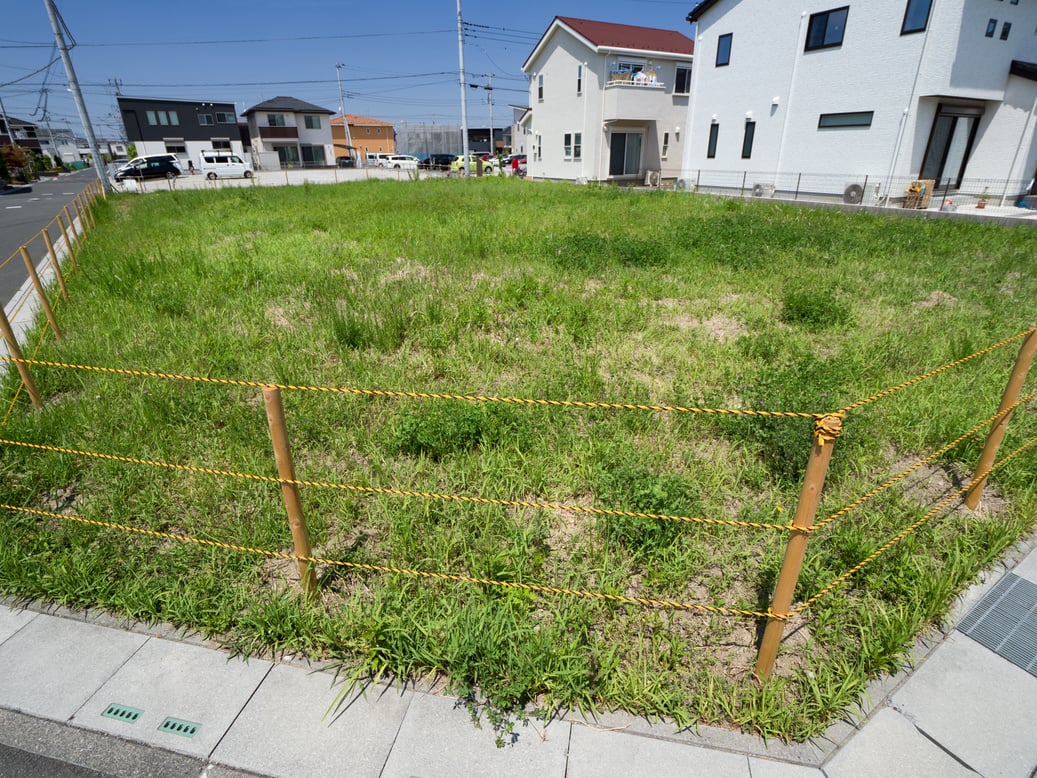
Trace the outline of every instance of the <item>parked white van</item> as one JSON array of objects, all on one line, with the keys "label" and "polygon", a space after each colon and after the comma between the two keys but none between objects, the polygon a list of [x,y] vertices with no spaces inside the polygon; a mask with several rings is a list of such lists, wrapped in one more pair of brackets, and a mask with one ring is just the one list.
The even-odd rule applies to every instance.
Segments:
[{"label": "parked white van", "polygon": [[227,150],[202,150],[199,155],[199,172],[212,181],[218,178],[237,177],[250,178],[254,175],[250,164],[237,155]]}]

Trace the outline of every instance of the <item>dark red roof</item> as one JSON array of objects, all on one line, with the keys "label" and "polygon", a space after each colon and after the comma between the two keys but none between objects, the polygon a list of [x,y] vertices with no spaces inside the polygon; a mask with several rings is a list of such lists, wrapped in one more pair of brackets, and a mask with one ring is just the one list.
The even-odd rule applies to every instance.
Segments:
[{"label": "dark red roof", "polygon": [[694,41],[677,31],[604,22],[559,16],[555,18],[568,26],[595,45],[602,47],[632,49],[691,55],[694,50]]}]

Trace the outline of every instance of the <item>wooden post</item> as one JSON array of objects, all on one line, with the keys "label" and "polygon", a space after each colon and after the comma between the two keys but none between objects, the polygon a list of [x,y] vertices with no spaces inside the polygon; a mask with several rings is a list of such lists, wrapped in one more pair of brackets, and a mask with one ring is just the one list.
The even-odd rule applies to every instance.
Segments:
[{"label": "wooden post", "polygon": [[54,332],[56,340],[62,341],[62,334],[57,322],[54,312],[27,248],[23,245],[20,249],[21,253],[30,277],[40,299],[40,303]]},{"label": "wooden post", "polygon": [[69,238],[69,234],[61,217],[61,213],[59,212],[56,219],[61,230],[65,243],[65,247],[71,260],[74,269],[77,269],[77,265],[75,255],[75,248]]},{"label": "wooden post", "polygon": [[998,416],[993,423],[974,475],[982,477],[968,491],[965,498],[965,504],[971,511],[976,509],[986,484],[989,472],[995,461],[999,447],[1007,430],[1007,426],[1012,414],[1010,408],[1016,404],[1037,350],[1037,328],[1030,331],[1021,348],[1001,401],[998,412]]},{"label": "wooden post", "polygon": [[85,244],[85,238],[89,225],[86,217],[82,209],[78,195],[72,202],[79,221],[79,236],[83,244]]},{"label": "wooden post", "polygon": [[42,232],[42,233],[55,274],[58,280],[62,295],[66,302],[69,301],[69,297],[65,281],[55,249],[46,228]]},{"label": "wooden post", "polygon": [[[81,248],[81,239],[68,205],[62,207],[69,226],[69,231],[73,238],[75,251],[78,252]],[[72,250],[73,246],[69,244],[70,251]],[[68,236],[66,233],[66,243],[68,240]]]},{"label": "wooden post", "polygon": [[[279,389],[275,387],[268,387],[263,390],[266,410],[282,489],[282,493],[293,539],[296,556],[309,558],[312,554],[297,484],[293,483],[296,479],[293,462],[288,441],[283,405]],[[311,563],[300,559],[298,565],[303,590],[309,597],[317,593],[317,583],[314,571]]]},{"label": "wooden post", "polygon": [[[834,440],[841,434],[842,416],[830,415],[814,421],[814,442],[808,462],[793,524],[794,528],[788,542],[782,567],[778,578],[769,612],[775,616],[786,617],[792,603],[807,545],[809,530],[813,524],[825,478],[834,447]],[[771,617],[768,622],[761,642],[755,674],[760,680],[766,680],[772,671],[784,629],[784,619]]]},{"label": "wooden post", "polygon": [[22,380],[30,397],[33,406],[38,410],[43,407],[40,395],[29,370],[29,366],[24,363],[22,353],[9,320],[2,306],[0,306],[0,330],[6,343],[10,356],[14,359]]},{"label": "wooden post", "polygon": [[88,228],[91,229],[95,226],[93,220],[92,214],[85,198],[82,192],[76,197],[77,208],[85,218],[85,223]]}]

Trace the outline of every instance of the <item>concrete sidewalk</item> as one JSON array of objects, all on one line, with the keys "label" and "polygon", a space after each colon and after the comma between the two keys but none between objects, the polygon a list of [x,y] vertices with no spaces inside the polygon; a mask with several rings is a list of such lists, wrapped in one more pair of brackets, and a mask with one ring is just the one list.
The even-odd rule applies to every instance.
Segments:
[{"label": "concrete sidewalk", "polygon": [[[326,715],[340,690],[330,673],[304,663],[235,659],[209,644],[168,628],[116,623],[109,618],[44,607],[21,608],[9,600],[0,606],[0,743],[115,775],[296,776],[541,776],[561,778],[588,776],[729,776],[733,778],[845,777],[882,775],[1032,778],[1037,768],[1037,663],[1028,672],[953,628],[933,643],[917,645],[911,669],[872,685],[860,719],[835,723],[822,738],[803,744],[787,744],[708,727],[693,732],[620,714],[605,714],[592,721],[576,716],[516,725],[514,742],[497,749],[489,724],[476,729],[463,703],[427,691],[377,686],[349,697],[335,713]],[[954,623],[985,602],[997,583],[1018,580],[1037,588],[1037,553],[1032,542],[1002,565],[962,597],[954,613]],[[1037,605],[1022,621],[1037,641]]]}]

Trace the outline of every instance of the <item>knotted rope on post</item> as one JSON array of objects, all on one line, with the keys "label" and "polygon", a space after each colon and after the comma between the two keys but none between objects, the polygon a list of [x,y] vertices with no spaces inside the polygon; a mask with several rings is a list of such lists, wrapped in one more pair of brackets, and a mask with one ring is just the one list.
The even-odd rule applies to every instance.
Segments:
[{"label": "knotted rope on post", "polygon": [[823,447],[829,442],[831,442],[841,436],[843,419],[845,414],[841,413],[825,415],[815,420],[813,429],[816,441],[818,446]]}]

